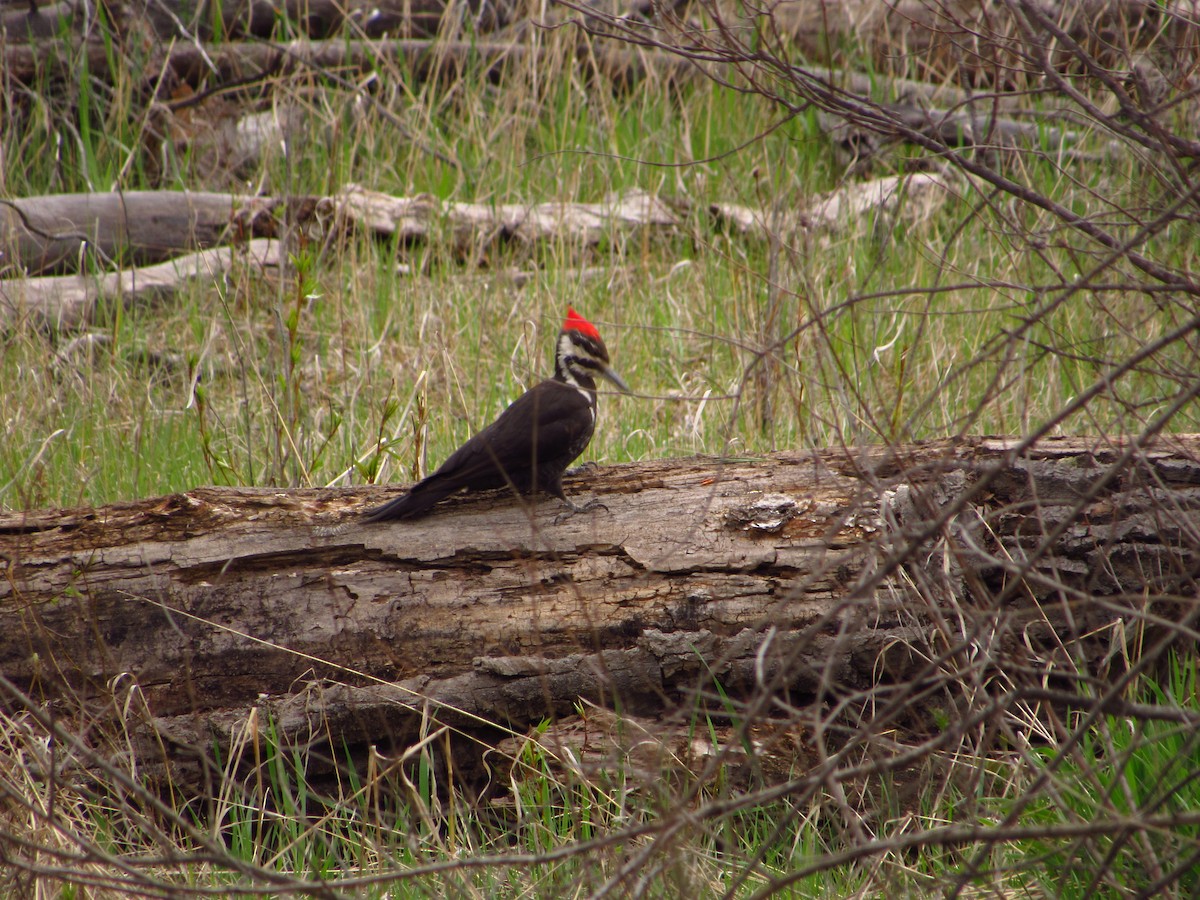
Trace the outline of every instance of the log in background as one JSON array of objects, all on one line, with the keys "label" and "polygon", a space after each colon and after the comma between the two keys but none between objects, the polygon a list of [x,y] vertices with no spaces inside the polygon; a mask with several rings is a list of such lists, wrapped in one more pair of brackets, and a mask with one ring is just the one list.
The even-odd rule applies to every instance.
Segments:
[{"label": "log in background", "polygon": [[788,709],[951,670],[955,653],[988,654],[985,665],[1037,686],[1064,676],[1103,675],[1145,637],[1140,625],[1157,615],[1169,619],[1194,597],[1200,545],[1200,436],[1175,436],[1144,448],[1089,439],[1051,439],[1026,450],[1011,439],[977,439],[888,448],[840,449],[741,460],[701,457],[612,466],[567,481],[568,493],[598,496],[608,507],[555,522],[563,507],[551,499],[529,506],[501,493],[450,500],[420,521],[363,525],[356,516],[395,489],[302,490],[211,488],[99,508],[0,515],[0,666],[9,686],[0,703],[11,710],[30,703],[97,735],[108,729],[133,734],[135,748],[185,774],[238,733],[250,717],[273,717],[284,738],[336,748],[375,745],[394,751],[412,745],[429,715],[477,738],[571,712],[581,698],[657,717],[694,704],[698,695],[748,697],[766,686]]}]

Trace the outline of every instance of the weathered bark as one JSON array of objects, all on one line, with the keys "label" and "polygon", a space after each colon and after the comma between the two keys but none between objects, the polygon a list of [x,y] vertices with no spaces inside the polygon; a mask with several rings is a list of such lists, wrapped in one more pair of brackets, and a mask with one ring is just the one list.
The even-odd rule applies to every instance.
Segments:
[{"label": "weathered bark", "polygon": [[377,234],[395,236],[407,242],[426,238],[444,223],[452,229],[455,244],[462,248],[482,241],[486,243],[499,238],[529,243],[546,239],[578,241],[590,245],[597,243],[617,229],[650,227],[668,230],[679,226],[679,218],[661,199],[644,191],[634,190],[612,195],[599,203],[554,202],[519,204],[499,204],[441,201],[430,195],[398,197],[367,190],[356,185],[347,185],[334,202],[340,215]]},{"label": "weathered bark", "polygon": [[[274,237],[278,233],[276,215],[287,201],[219,193],[180,191],[125,191],[104,193],[54,194],[0,202],[0,254],[6,275],[35,274],[66,270],[95,272],[114,260],[128,259],[137,264],[162,262],[184,251],[210,247],[237,237]],[[293,214],[305,215],[302,208]]]},{"label": "weathered bark", "polygon": [[222,247],[199,251],[155,265],[94,276],[76,275],[47,276],[38,278],[0,280],[0,325],[9,326],[31,319],[40,327],[58,330],[78,329],[94,320],[98,306],[106,302],[132,305],[164,300],[173,297],[190,283],[198,280],[210,284],[231,271],[236,260],[241,259],[257,269],[276,268],[280,264],[279,242],[261,237],[236,248]]},{"label": "weathered bark", "polygon": [[76,13],[76,4],[65,0],[58,0],[58,2],[42,3],[33,8],[26,2],[18,6],[14,4],[0,8],[0,34],[4,34],[7,40],[40,39],[51,38],[69,26]]},{"label": "weathered bark", "polygon": [[[986,663],[1042,686],[1053,671],[1104,670],[1125,634],[1195,598],[1200,558],[1200,436],[1185,436],[1122,457],[1123,447],[1090,440],[1049,440],[1018,457],[1012,441],[983,439],[897,448],[777,455],[756,462],[699,458],[608,467],[569,482],[568,492],[593,491],[608,507],[559,522],[555,500],[528,507],[503,494],[447,501],[430,517],[412,523],[363,525],[356,514],[384,498],[383,489],[297,491],[212,488],[96,509],[10,514],[0,518],[0,672],[28,699],[112,728],[122,717],[151,757],[162,740],[173,763],[228,741],[270,712],[284,738],[346,745],[404,745],[415,739],[425,712],[468,733],[492,734],[492,722],[516,726],[570,711],[580,698],[656,715],[717,680],[728,696],[747,696],[768,683],[791,703],[918,677],[930,656],[970,642],[980,626],[1002,634]],[[145,709],[127,700],[134,683]],[[10,689],[0,704],[21,705]]]},{"label": "weathered bark", "polygon": [[[466,65],[485,66],[492,75],[514,61],[538,65],[544,57],[555,58],[562,51],[515,41],[486,40],[469,41],[390,38],[377,40],[330,40],[283,44],[267,42],[233,42],[203,47],[190,43],[171,43],[145,64],[147,89],[157,83],[161,92],[183,83],[196,88],[233,83],[245,85],[257,77],[265,79],[322,70],[372,72],[384,61],[398,65],[418,80],[460,73]],[[708,67],[720,72],[728,69],[716,51],[699,53],[693,58],[655,49],[631,48],[615,42],[594,43],[581,41],[576,54],[581,64],[624,86],[637,85],[649,78],[678,83],[692,82]],[[930,115],[929,107],[957,107],[972,101],[972,94],[955,86],[807,65],[803,71],[837,88],[884,102],[899,100],[916,115]],[[89,40],[75,43],[47,42],[0,46],[0,58],[9,78],[19,84],[33,84],[46,75],[59,80],[72,80],[77,57],[85,54],[92,77],[103,78],[109,70],[108,49],[103,41]],[[973,129],[985,128],[994,109],[1024,108],[1026,97],[1002,95],[974,101]],[[168,77],[152,82],[164,71]]]},{"label": "weathered bark", "polygon": [[[853,47],[869,56],[880,72],[909,67],[917,60],[932,82],[947,80],[980,88],[1003,89],[1025,71],[1025,58],[1011,49],[1029,37],[1021,32],[1022,16],[1007,3],[990,0],[846,0],[832,5],[825,0],[796,0],[772,8],[773,25],[793,41],[807,59],[823,63]],[[1090,52],[1116,68],[1128,62],[1130,51],[1156,44],[1185,48],[1187,32],[1195,26],[1195,0],[1152,2],[1148,0],[1042,0],[1037,7]],[[746,15],[735,4],[717,4],[733,23]],[[1064,63],[1072,54],[1067,47],[1052,49]]]},{"label": "weathered bark", "polygon": [[[418,79],[460,72],[467,65],[485,65],[493,73],[511,61],[539,55],[541,51],[526,44],[496,41],[442,41],[423,39],[337,40],[288,43],[234,42],[203,47],[190,43],[177,43],[157,53],[144,65],[147,89],[157,83],[163,90],[183,83],[196,87],[206,84],[247,83],[256,78],[284,77],[297,72],[357,70],[363,72],[374,71],[381,61],[397,64]],[[0,53],[7,76],[18,84],[32,85],[45,76],[60,81],[72,79],[78,56],[86,55],[91,73],[103,78],[109,70],[108,50],[102,40],[86,40],[75,42],[44,41],[0,46]],[[601,67],[617,66],[617,73],[646,71],[631,52],[606,53]],[[692,64],[663,54],[663,75],[692,76]]]},{"label": "weathered bark", "polygon": [[[348,185],[334,197],[278,198],[146,191],[117,194],[73,194],[28,198],[0,206],[0,257],[27,271],[70,268],[72,263],[88,262],[85,274],[0,279],[0,328],[29,319],[61,330],[89,324],[100,301],[128,304],[170,297],[188,281],[226,274],[237,258],[262,268],[279,266],[280,243],[268,237],[255,238],[235,248],[217,247],[175,257],[154,265],[101,273],[101,264],[114,256],[153,260],[225,238],[286,234],[288,217],[311,236],[332,226],[413,243],[448,233],[448,245],[458,255],[479,254],[496,242],[568,241],[591,247],[614,233],[650,229],[667,233],[678,230],[683,219],[660,198],[637,190],[614,195],[599,203],[494,204],[441,201],[427,195],[396,197]],[[768,228],[787,237],[792,231],[834,227],[871,211],[888,209],[910,218],[925,216],[951,194],[949,180],[943,175],[919,173],[856,183],[817,197],[803,213],[781,216],[732,204],[713,204],[708,212],[744,231],[765,234]],[[84,258],[84,244],[102,251],[103,259]]]},{"label": "weathered bark", "polygon": [[[529,242],[545,239],[571,239],[594,245],[616,229],[645,227],[676,228],[679,218],[658,198],[639,190],[613,196],[600,203],[479,204],[438,200],[431,196],[395,197],[348,184],[337,196],[282,198],[237,196],[233,194],[150,191],[48,195],[0,203],[0,257],[12,266],[8,274],[18,271],[33,274],[57,270],[80,270],[93,274],[111,260],[128,257],[139,263],[169,261],[187,266],[207,258],[201,254],[187,260],[170,260],[181,252],[247,237],[275,237],[285,232],[284,216],[309,228],[334,219],[378,236],[399,236],[405,243],[428,238],[447,224],[461,249],[501,239]],[[27,305],[49,307],[41,300],[60,294],[77,298],[83,286],[75,281],[12,280],[0,282],[4,297],[15,307],[23,295],[31,298]],[[151,281],[166,270],[141,273]],[[109,292],[100,285],[87,294]],[[99,251],[99,258],[84,251]]]},{"label": "weathered bark", "polygon": [[[183,84],[201,93],[167,101],[164,108],[194,104],[210,90],[225,85],[245,86],[315,72],[377,71],[381,61],[391,61],[418,80],[459,75],[469,66],[482,67],[495,78],[509,65],[538,65],[544,53],[556,57],[562,50],[513,41],[465,41],[392,38],[380,40],[329,40],[285,44],[264,42],[203,45],[180,41],[160,50],[143,68],[158,80],[145,83],[146,90],[156,89],[163,98],[176,95]],[[1072,155],[1083,134],[1048,125],[1041,114],[1033,121],[1022,121],[999,112],[1020,112],[1027,98],[1020,92],[976,96],[951,86],[813,66],[798,69],[791,90],[797,100],[827,91],[849,92],[877,103],[903,127],[950,146],[1039,147],[1047,143]],[[631,48],[622,43],[580,41],[575,51],[580,69],[599,74],[625,89],[651,79],[674,83],[690,82],[706,71],[723,81],[734,71],[729,51],[716,48],[676,54],[655,49]],[[90,71],[100,78],[108,69],[108,47],[101,41],[85,41],[73,52],[52,43],[40,48],[29,43],[0,46],[5,71],[15,82],[29,84],[45,77],[73,79],[76,54],[87,54]],[[850,154],[856,159],[876,153],[870,134],[859,126],[825,121],[835,147],[851,144]],[[224,136],[219,129],[208,137],[235,150],[240,141]],[[245,161],[235,153],[232,168]]]},{"label": "weathered bark", "polygon": [[906,221],[922,220],[942,205],[954,190],[954,183],[949,176],[939,173],[914,173],[907,176],[888,176],[864,182],[852,182],[837,190],[813,196],[800,210],[788,209],[781,211],[724,203],[712,203],[709,210],[719,220],[730,224],[740,231],[765,237],[772,233],[787,241],[798,231],[809,232],[833,227],[869,212],[902,215]]},{"label": "weathered bark", "polygon": [[[193,38],[200,40],[254,38],[265,39],[298,32],[310,38],[321,39],[335,35],[350,21],[355,35],[373,37],[434,36],[446,12],[445,0],[154,0],[148,3],[107,3],[107,12],[118,33],[145,39],[147,30],[163,41]],[[94,19],[94,6],[80,0],[41,1],[35,14],[31,14],[27,3],[0,10],[0,26],[12,40],[54,37],[72,29],[77,33]],[[510,0],[472,0],[466,11],[455,6],[452,14],[469,21],[475,32],[488,32],[509,23],[520,10]],[[220,22],[220,35],[213,29]]]}]

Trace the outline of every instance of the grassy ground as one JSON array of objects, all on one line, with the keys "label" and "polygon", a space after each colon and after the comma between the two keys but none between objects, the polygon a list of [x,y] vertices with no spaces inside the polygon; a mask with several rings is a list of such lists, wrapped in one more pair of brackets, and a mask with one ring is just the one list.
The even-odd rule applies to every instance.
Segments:
[{"label": "grassy ground", "polygon": [[[104,311],[86,339],[20,326],[0,335],[0,509],[107,503],[210,484],[305,485],[412,479],[425,471],[549,370],[552,338],[569,303],[598,324],[635,397],[604,397],[598,430],[585,458],[605,463],[705,452],[750,455],[781,449],[1036,430],[1116,436],[1137,432],[1195,377],[1195,346],[1180,340],[1131,368],[1124,361],[1197,313],[1188,295],[1148,295],[1124,262],[1096,276],[1097,249],[1074,241],[1048,213],[959,179],[956,196],[931,213],[907,205],[827,231],[768,240],[723,230],[706,210],[711,201],[747,204],[779,217],[847,178],[811,112],[778,124],[776,104],[703,81],[678,90],[653,80],[625,92],[583,77],[563,50],[555,62],[514,62],[498,84],[474,70],[448,81],[416,84],[386,65],[371,102],[311,76],[277,86],[274,102],[303,110],[307,132],[234,180],[276,193],[331,193],[351,181],[384,192],[479,202],[595,201],[614,191],[642,188],[675,202],[687,223],[676,237],[614,233],[597,248],[557,240],[533,247],[487,244],[464,253],[447,237],[407,248],[361,237],[307,247],[278,280],[247,272],[193,289],[177,303]],[[664,895],[751,895],[782,879],[796,896],[923,894],[960,882],[966,893],[1085,896],[1151,887],[1179,862],[1196,861],[1197,825],[1073,836],[1070,828],[1102,818],[1195,810],[1200,753],[1187,726],[1101,719],[1069,753],[1026,742],[974,759],[960,749],[928,756],[933,770],[983,772],[966,788],[947,775],[915,798],[881,785],[868,834],[849,826],[835,793],[740,795],[733,785],[693,785],[691,793],[623,773],[587,779],[533,748],[515,760],[506,806],[484,812],[441,782],[435,745],[421,747],[383,800],[379,781],[346,782],[333,804],[304,781],[302,758],[266,754],[261,783],[208,809],[204,836],[245,862],[300,878],[359,876],[346,890],[366,896],[581,896],[607,889],[646,852],[637,890]],[[139,187],[226,188],[232,176],[194,146],[145,140],[162,126],[117,58],[117,78],[44,86],[14,101],[14,124],[0,134],[6,196]],[[1084,217],[1161,208],[1145,157],[1131,152],[1073,162],[1060,155],[1018,154],[1004,163],[1019,181]],[[133,811],[85,789],[71,796],[73,823],[105,855],[165,853]],[[1185,657],[1165,676],[1131,684],[1130,696],[1197,713],[1195,657]],[[1169,227],[1141,247],[1145,255],[1196,272],[1200,246],[1185,227]],[[163,876],[211,886],[233,877],[222,864],[162,865]],[[1006,820],[1031,828],[1021,840],[995,842],[952,829]],[[5,834],[79,849],[62,835],[28,835],[10,805]],[[5,784],[36,798],[47,786],[8,767]],[[1168,421],[1166,430],[1199,431],[1194,401]],[[61,897],[118,892],[97,876],[93,887],[61,888]],[[384,105],[421,142],[418,147],[372,104]],[[450,862],[505,856],[489,867],[451,868]],[[18,759],[20,722],[7,721],[6,739]],[[203,843],[181,826],[170,838],[186,848]],[[1073,412],[1069,404],[1097,383],[1105,387]],[[713,808],[741,795],[753,800],[716,815]],[[582,858],[563,851],[591,841],[595,850]],[[1191,874],[1176,883],[1182,895],[1198,886]],[[884,156],[880,174],[903,165]],[[395,882],[398,871],[431,869]]]},{"label": "grassy ground", "polygon": [[[640,187],[692,209],[680,238],[620,234],[591,250],[556,241],[535,248],[489,245],[465,257],[440,240],[405,250],[367,239],[308,249],[296,270],[271,283],[250,274],[197,288],[181,302],[153,309],[109,310],[96,329],[106,343],[79,348],[27,328],[4,335],[0,501],[13,508],[98,503],[215,483],[325,484],[366,458],[352,478],[412,478],[548,371],[551,339],[569,303],[600,323],[618,367],[641,396],[607,401],[589,457],[605,462],[705,451],[755,453],[781,448],[928,438],[961,432],[1020,433],[1057,414],[1068,400],[1191,311],[1129,291],[1060,293],[1088,264],[1074,246],[1029,247],[1032,239],[1059,227],[1028,207],[979,216],[980,188],[963,180],[959,196],[929,216],[903,205],[894,214],[861,218],[832,233],[789,234],[781,245],[722,231],[706,210],[711,201],[742,203],[777,216],[840,184],[842,175],[812,113],[802,115],[734,154],[734,147],[778,120],[771,103],[702,83],[678,92],[653,83],[622,94],[585,81],[564,62],[554,71],[515,63],[501,90],[474,75],[384,95],[381,99],[425,144],[459,160],[458,170],[399,137],[395,125],[370,110],[352,118],[353,101],[333,88],[296,83],[276,101],[300,107],[310,132],[240,179],[247,188],[326,194],[351,181],[383,191],[483,202],[594,201],[611,192]],[[208,163],[200,151],[167,143],[150,162],[138,150],[154,126],[126,77],[110,89],[79,90],[77,119],[59,128],[60,111],[40,97],[4,139],[9,195],[158,185],[203,190]],[[1071,166],[1031,155],[1014,163],[1025,180],[1061,203],[1095,215],[1138,198],[1137,157]],[[1123,433],[1134,429],[1191,365],[1179,344],[1058,425],[1069,433]],[[1174,230],[1156,239],[1150,251],[1188,268],[1197,250],[1189,235]],[[380,434],[399,436],[389,467],[369,454]],[[1194,431],[1197,411],[1191,405],[1169,427]],[[504,275],[513,267],[532,273],[519,287]]]}]

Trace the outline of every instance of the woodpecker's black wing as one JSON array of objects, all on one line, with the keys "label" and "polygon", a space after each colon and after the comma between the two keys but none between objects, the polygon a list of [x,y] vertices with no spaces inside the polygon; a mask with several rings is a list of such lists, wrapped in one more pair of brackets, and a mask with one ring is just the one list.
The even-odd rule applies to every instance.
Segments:
[{"label": "woodpecker's black wing", "polygon": [[517,399],[492,423],[461,446],[433,473],[417,484],[406,494],[366,514],[367,522],[418,517],[440,500],[462,489],[482,490],[510,486],[523,493],[541,487],[561,497],[561,473],[585,449],[594,429],[595,417],[594,397],[574,387],[551,379],[540,383]]}]

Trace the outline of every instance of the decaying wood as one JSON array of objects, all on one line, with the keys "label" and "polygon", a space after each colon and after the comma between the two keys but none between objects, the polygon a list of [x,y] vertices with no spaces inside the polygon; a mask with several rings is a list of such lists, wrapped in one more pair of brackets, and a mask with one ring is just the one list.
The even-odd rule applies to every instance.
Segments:
[{"label": "decaying wood", "polygon": [[[284,44],[265,41],[204,46],[193,43],[176,43],[164,46],[145,72],[169,76],[156,82],[161,91],[184,83],[194,87],[323,71],[367,73],[379,70],[381,64],[397,64],[418,80],[461,72],[466,65],[484,66],[493,75],[510,62],[538,65],[557,57],[561,49],[514,41],[486,40],[475,41],[387,38],[376,40],[317,40]],[[813,78],[845,91],[881,102],[897,104],[911,116],[928,115],[931,108],[959,112],[963,105],[971,103],[973,128],[981,131],[997,110],[1010,111],[1029,105],[1024,95],[987,94],[979,96],[950,82],[929,82],[805,64],[803,71]],[[632,48],[616,42],[593,43],[581,40],[574,52],[581,64],[622,85],[638,84],[650,78],[679,83],[691,82],[705,71],[727,71],[718,51],[702,53],[697,59],[653,48]],[[73,61],[81,54],[87,57],[90,71],[101,77],[108,71],[107,47],[102,41],[90,40],[76,43],[14,44],[0,47],[7,73],[16,83],[31,84],[44,73],[59,78],[71,78]],[[1025,134],[1027,126],[1013,125],[1014,133]]]},{"label": "decaying wood", "polygon": [[949,176],[941,173],[915,173],[908,176],[888,176],[865,182],[852,182],[837,190],[816,196],[802,209],[765,210],[727,203],[713,203],[709,209],[720,220],[730,224],[740,231],[764,236],[773,233],[786,239],[799,230],[808,232],[834,227],[866,213],[888,213],[902,216],[909,221],[923,221],[953,193],[953,182]]},{"label": "decaying wood", "polygon": [[[285,234],[290,223],[316,235],[334,225],[409,243],[448,235],[455,252],[466,255],[498,241],[570,241],[589,247],[616,233],[645,228],[669,233],[682,227],[681,217],[658,197],[641,191],[624,192],[598,203],[482,204],[438,200],[432,196],[395,197],[348,184],[336,197],[279,199],[231,195],[144,191],[121,194],[58,195],[11,201],[7,230],[0,230],[0,254],[16,268],[67,267],[68,261],[87,261],[86,274],[0,279],[0,328],[29,320],[58,329],[73,329],[89,324],[100,301],[128,304],[168,298],[193,279],[215,279],[229,272],[236,260],[261,269],[279,266],[280,242],[264,236],[233,246],[198,251],[149,266],[100,272],[99,265],[111,258],[157,258],[192,247],[241,236]],[[917,173],[848,186],[818,197],[804,213],[771,219],[771,213],[731,204],[712,204],[709,213],[741,230],[760,235],[769,228],[778,233],[831,227],[872,211],[897,210],[910,216],[924,216],[951,195],[947,176]],[[99,258],[83,256],[88,245],[99,250]]]},{"label": "decaying wood", "polygon": [[696,458],[608,467],[568,481],[568,493],[593,492],[607,507],[556,522],[561,506],[550,500],[528,507],[503,494],[446,501],[431,517],[408,523],[363,525],[356,515],[392,493],[379,488],[293,491],[212,488],[98,508],[0,516],[0,672],[27,697],[101,730],[124,723],[149,761],[165,756],[179,770],[270,717],[286,739],[332,746],[406,747],[430,715],[476,737],[572,711],[581,699],[657,716],[718,680],[727,696],[744,696],[769,683],[789,705],[931,674],[926,660],[961,644],[974,661],[1035,685],[1083,666],[1096,676],[1140,639],[1142,624],[1195,597],[1200,559],[1200,436],[1163,438],[1148,451],[1094,440],[1047,440],[1018,456],[1015,441],[981,439],[903,447],[783,454],[755,461]]},{"label": "decaying wood", "polygon": [[63,33],[63,29],[69,28],[76,11],[75,4],[67,0],[58,0],[58,2],[37,4],[32,10],[29,3],[7,5],[0,9],[0,32],[7,40],[44,39]]},{"label": "decaying wood", "polygon": [[498,237],[525,242],[555,238],[594,244],[618,229],[633,227],[676,228],[679,224],[678,217],[661,199],[644,191],[634,190],[612,195],[599,203],[550,202],[531,204],[484,204],[438,200],[434,196],[396,197],[349,184],[338,196],[336,206],[342,215],[378,234],[398,237],[406,241],[427,237],[443,223],[451,228],[457,244],[470,244],[483,234],[489,241]]},{"label": "decaying wood", "polygon": [[[517,42],[404,39],[315,41],[284,44],[265,42],[216,44],[207,48],[198,43],[178,42],[165,46],[145,71],[155,73],[154,87],[161,96],[178,94],[185,85],[184,98],[170,100],[164,108],[197,102],[189,90],[285,78],[293,74],[375,72],[393,63],[418,80],[457,75],[468,66],[483,67],[494,78],[508,65],[540,66],[543,56],[556,57],[562,49]],[[898,126],[949,146],[1048,147],[1074,155],[1073,146],[1084,138],[1082,133],[1046,125],[1044,111],[1024,122],[1017,117],[1026,99],[1021,93],[973,95],[953,86],[811,66],[795,70],[794,101],[799,102],[814,94],[847,92],[879,105]],[[719,49],[697,54],[676,54],[656,49],[635,49],[609,41],[596,46],[582,39],[573,50],[580,66],[626,87],[652,79],[677,83],[690,82],[706,73],[721,80],[732,76],[733,68],[722,59],[729,54]],[[32,83],[45,71],[58,78],[71,78],[74,56],[51,44],[43,54],[32,44],[0,45],[6,71],[17,82]],[[88,55],[90,72],[107,72],[107,45],[89,40],[77,49]],[[836,148],[850,140],[860,144],[867,132],[844,123],[830,123],[826,127]],[[744,73],[754,78],[756,65],[741,64]],[[236,133],[228,143],[239,143]]]},{"label": "decaying wood", "polygon": [[[526,241],[564,238],[594,244],[618,229],[647,227],[676,228],[679,219],[661,199],[639,190],[616,194],[600,203],[559,202],[491,205],[438,200],[429,194],[398,198],[349,184],[335,197],[278,198],[168,191],[48,195],[0,203],[0,256],[11,268],[7,271],[35,274],[53,270],[78,269],[92,273],[112,260],[128,257],[138,262],[159,262],[183,251],[249,237],[276,237],[286,231],[286,219],[310,229],[336,219],[368,233],[411,241],[428,238],[448,225],[454,240],[465,247],[500,239]],[[0,287],[11,302],[23,295],[34,298],[59,294],[68,282],[18,283],[15,279]]]},{"label": "decaying wood", "polygon": [[189,254],[155,265],[92,276],[80,275],[45,276],[39,278],[0,280],[0,325],[11,326],[30,319],[40,328],[71,331],[94,321],[97,308],[104,303],[141,304],[173,298],[190,283],[198,281],[212,284],[228,274],[239,260],[259,271],[280,266],[279,241],[261,238],[236,247],[220,247]]},{"label": "decaying wood", "polygon": [[[156,83],[167,89],[182,84],[197,86],[211,82],[221,84],[320,71],[375,71],[381,63],[398,65],[417,79],[460,71],[468,64],[479,64],[496,71],[510,60],[521,60],[538,51],[527,45],[504,42],[435,41],[426,39],[338,40],[285,43],[265,42],[234,42],[206,47],[193,43],[176,43],[161,48],[145,66],[147,88]],[[69,79],[80,55],[87,57],[90,71],[101,77],[110,70],[104,41],[86,40],[73,42],[44,41],[0,46],[0,55],[8,77],[18,84],[33,84],[45,75],[57,80]]]},{"label": "decaying wood", "polygon": [[0,259],[6,276],[63,271],[95,272],[109,266],[113,260],[131,259],[135,264],[162,262],[184,251],[208,247],[240,237],[275,237],[278,223],[275,217],[285,205],[284,201],[207,192],[142,190],[48,195],[0,201]]},{"label": "decaying wood", "polygon": [[[387,38],[276,43],[266,41],[203,46],[192,43],[174,43],[164,47],[144,71],[169,75],[156,83],[162,91],[185,83],[193,88],[325,70],[363,73],[377,71],[382,63],[398,65],[418,80],[460,72],[469,64],[486,67],[492,75],[514,61],[537,66],[558,56],[560,49],[514,41],[485,40],[474,41]],[[803,71],[835,88],[882,102],[895,102],[915,116],[932,108],[950,109],[973,103],[976,131],[998,110],[1009,111],[1027,105],[1027,97],[989,94],[980,98],[950,82],[936,83],[828,67],[805,65]],[[695,59],[656,49],[632,48],[610,41],[598,45],[581,41],[575,51],[580,63],[623,85],[635,85],[650,78],[679,83],[692,82],[706,70],[726,71],[717,53],[706,53]],[[74,61],[80,54],[87,57],[90,71],[100,78],[108,71],[107,46],[100,40],[88,40],[73,45],[54,42],[0,46],[0,54],[8,76],[19,84],[32,84],[45,73],[57,78],[72,78]]]},{"label": "decaying wood", "polygon": [[[109,2],[106,8],[109,20],[122,37],[133,35],[144,38],[147,31],[162,41],[186,39],[213,40],[215,23],[220,22],[220,36],[226,39],[271,39],[284,29],[315,39],[328,38],[350,25],[355,35],[373,37],[434,36],[447,12],[445,0],[156,0],[152,2]],[[41,1],[32,15],[26,0],[0,12],[0,25],[12,40],[55,37],[72,30],[77,34],[95,18],[94,5],[82,0]],[[477,33],[486,33],[509,22],[518,11],[516,2],[487,0],[473,4],[469,23]],[[452,12],[463,17],[463,11],[456,8]]]},{"label": "decaying wood", "polygon": [[[316,41],[334,37],[412,39],[492,34],[503,28],[518,34],[534,22],[556,28],[576,16],[606,22],[617,20],[653,22],[655,33],[686,48],[706,47],[705,25],[688,13],[688,1],[558,3],[548,8],[512,0],[479,0],[467,8],[440,0],[203,0],[196,2],[158,0],[148,4],[108,4],[109,18],[122,38],[140,43],[152,40],[197,45],[214,39],[213,23],[220,21],[224,39],[251,37],[265,43],[278,36],[281,24]],[[774,36],[785,35],[810,62],[831,63],[830,55],[851,44],[871,55],[877,78],[885,77],[896,64],[906,67],[915,59],[930,75],[930,82],[999,86],[992,80],[1017,76],[1025,66],[1018,53],[1008,57],[1004,48],[1021,42],[1020,19],[1004,4],[983,0],[930,3],[925,0],[845,0],[833,5],[826,0],[790,0],[772,7],[769,23],[758,13],[718,1],[710,6],[737,33],[758,26]],[[1142,0],[1040,3],[1040,9],[1076,40],[1117,69],[1132,64],[1132,57],[1157,44],[1186,49],[1193,39],[1197,0],[1173,0],[1167,3]],[[93,8],[84,2],[43,2],[35,15],[23,3],[0,13],[0,26],[11,41],[58,38],[67,30],[78,34],[94,22]],[[22,52],[9,58],[9,69],[24,84],[38,57]],[[102,52],[91,71],[106,71]],[[221,51],[211,45],[204,52],[217,58]],[[629,58],[620,70],[640,65]]]},{"label": "decaying wood", "polygon": [[[886,74],[896,67],[907,68],[916,63],[936,82],[947,80],[991,91],[1016,86],[1023,75],[1032,73],[1022,48],[1038,38],[1019,8],[1001,0],[842,0],[836,4],[821,0],[790,0],[772,7],[772,25],[793,41],[807,59],[824,63],[850,45],[869,55],[877,70]],[[1042,0],[1036,6],[1086,51],[1116,69],[1129,64],[1131,51],[1155,45],[1179,50],[1194,40],[1197,0]],[[737,5],[717,0],[715,7],[728,11],[729,22],[737,23],[749,17]],[[1073,50],[1066,45],[1049,47],[1056,64],[1069,65]]]}]

